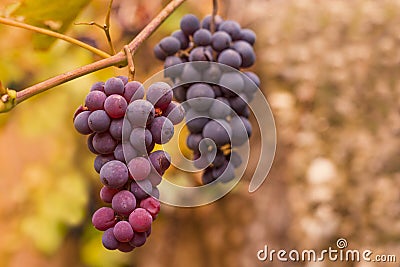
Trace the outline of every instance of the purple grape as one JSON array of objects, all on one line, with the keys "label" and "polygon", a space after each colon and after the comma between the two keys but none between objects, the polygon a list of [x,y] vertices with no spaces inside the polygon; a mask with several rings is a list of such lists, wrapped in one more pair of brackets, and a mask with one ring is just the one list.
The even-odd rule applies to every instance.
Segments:
[{"label": "purple grape", "polygon": [[118,240],[115,237],[113,232],[113,228],[109,228],[103,233],[102,238],[102,243],[105,248],[109,250],[115,250],[118,248],[119,244]]},{"label": "purple grape", "polygon": [[97,82],[95,83],[91,86],[90,92],[91,90],[91,92],[94,91],[99,91],[104,92],[104,82]]},{"label": "purple grape", "polygon": [[85,102],[85,106],[91,111],[99,110],[103,109],[104,103],[105,100],[107,96],[101,91],[91,91],[86,97]]},{"label": "purple grape", "polygon": [[201,132],[206,124],[209,120],[205,114],[198,112],[193,109],[189,109],[186,113],[186,125],[190,132],[193,133],[197,133]]},{"label": "purple grape", "polygon": [[101,207],[93,214],[92,219],[93,226],[97,229],[101,231],[104,231],[114,226],[116,222],[114,211],[114,210],[108,207]]},{"label": "purple grape", "polygon": [[105,94],[109,96],[115,94],[122,95],[124,91],[124,84],[122,80],[118,78],[112,77],[105,82],[104,89]]},{"label": "purple grape", "polygon": [[247,104],[248,100],[246,95],[242,93],[240,93],[239,96],[234,96],[236,97],[229,98],[229,103],[233,110],[237,113],[239,113],[239,112],[247,107]]},{"label": "purple grape", "polygon": [[203,137],[201,134],[197,134],[191,133],[187,138],[186,143],[189,149],[193,150],[194,151],[199,151],[199,145]]},{"label": "purple grape", "polygon": [[157,44],[154,48],[153,51],[157,59],[158,58],[160,60],[165,60],[165,59],[168,55],[163,51],[160,45],[161,44]]},{"label": "purple grape", "polygon": [[147,237],[145,236],[147,236],[145,232],[135,232],[133,237],[129,244],[134,247],[140,247],[144,245],[146,241]]},{"label": "purple grape", "polygon": [[131,132],[130,139],[129,137],[130,143],[134,149],[142,154],[146,153],[147,149],[151,146],[153,139],[152,141],[152,136],[151,132],[147,129],[143,128],[134,128]]},{"label": "purple grape", "polygon": [[120,221],[116,223],[113,229],[113,233],[116,239],[120,242],[129,242],[133,237],[134,233],[132,228],[128,221]]},{"label": "purple grape", "polygon": [[138,155],[139,157],[139,152],[134,149],[130,143],[125,143],[124,145],[123,143],[123,148],[124,156],[127,162],[131,161],[132,159],[137,157]]},{"label": "purple grape", "polygon": [[144,89],[143,85],[139,82],[135,81],[130,81],[132,82],[128,82],[125,86],[124,97],[128,104],[129,103],[138,99],[143,99],[144,95]]},{"label": "purple grape", "polygon": [[251,136],[252,130],[251,123],[245,117],[239,116],[235,116],[230,120],[230,125],[233,131],[232,134],[232,145],[239,146],[246,142],[249,138]]},{"label": "purple grape", "polygon": [[173,136],[174,132],[174,128],[172,122],[167,118],[162,116],[154,119],[150,127],[150,131],[153,137],[153,141],[158,144],[164,144],[168,142]]},{"label": "purple grape", "polygon": [[[129,191],[127,190],[123,190],[114,195],[114,196],[112,200],[112,207],[114,211],[121,215],[128,215],[135,209],[136,205],[136,200],[135,196]],[[122,241],[120,242],[124,242],[126,241]]]},{"label": "purple grape", "polygon": [[117,144],[117,141],[114,139],[112,137],[108,132],[103,132],[105,133],[96,133],[93,138],[93,147],[95,150],[96,151],[101,154],[112,154]]},{"label": "purple grape", "polygon": [[178,77],[181,75],[183,68],[183,66],[181,66],[177,65],[183,63],[183,61],[180,57],[176,56],[169,56],[165,59],[164,66],[164,76],[173,79]]},{"label": "purple grape", "polygon": [[88,119],[91,113],[90,111],[82,111],[75,117],[74,122],[74,126],[75,128],[80,134],[87,135],[91,133],[92,133],[92,131],[89,126],[88,121]]},{"label": "purple grape", "polygon": [[207,123],[204,128],[202,134],[204,138],[209,138],[213,140],[217,146],[222,146],[229,143],[230,139],[230,135],[232,134],[232,130],[229,124],[224,120],[212,120]]},{"label": "purple grape", "polygon": [[101,154],[98,151],[97,152],[93,145],[93,141],[94,137],[96,134],[97,133],[93,133],[90,135],[89,136],[87,140],[87,146],[89,150],[90,151],[94,154]]},{"label": "purple grape", "polygon": [[221,31],[217,31],[219,32],[215,32],[212,36],[212,41],[211,46],[212,44],[213,49],[219,52],[224,50],[225,49],[229,48],[232,41],[232,40],[229,34],[225,32]]},{"label": "purple grape", "polygon": [[133,250],[134,250],[135,247],[130,245],[129,241],[128,243],[120,242],[118,248],[116,248],[120,251],[125,253],[130,252]]},{"label": "purple grape", "polygon": [[213,168],[212,174],[213,174],[214,179],[218,179],[221,182],[226,183],[230,181],[235,178],[234,168],[232,164],[231,165],[228,161],[224,161],[226,162],[221,166],[217,168]]},{"label": "purple grape", "polygon": [[232,49],[224,49],[219,55],[217,60],[218,62],[219,63],[227,65],[237,69],[239,69],[242,64],[242,59],[239,53]]},{"label": "purple grape", "polygon": [[205,111],[209,109],[213,102],[213,100],[215,96],[214,92],[211,86],[205,83],[196,83],[192,85],[188,88],[187,95],[187,99],[190,100],[188,103],[194,110],[199,111]]},{"label": "purple grape", "polygon": [[94,167],[97,173],[100,173],[100,171],[103,165],[108,162],[116,159],[114,157],[113,153],[108,155],[97,155],[94,161]]},{"label": "purple grape", "polygon": [[128,77],[124,76],[117,76],[116,78],[120,79],[123,83],[125,86],[128,82]]},{"label": "purple grape", "polygon": [[153,221],[151,214],[145,209],[141,208],[136,208],[129,216],[129,222],[135,232],[145,232],[150,229],[152,221]]},{"label": "purple grape", "polygon": [[130,174],[134,180],[139,181],[146,179],[149,174],[151,170],[151,166],[149,160],[145,158],[141,157],[138,157],[134,158],[128,163],[128,167]]},{"label": "purple grape", "polygon": [[153,189],[151,193],[151,196],[157,199],[159,199],[160,195],[160,193],[157,187],[153,187]]},{"label": "purple grape", "polygon": [[104,108],[107,113],[110,117],[115,119],[122,118],[125,114],[127,107],[127,102],[124,97],[120,96],[122,95],[113,94],[107,97],[104,104]]},{"label": "purple grape", "polygon": [[172,98],[173,94],[172,89],[167,83],[161,82],[157,82],[151,85],[150,85],[146,94],[146,100],[148,101],[156,107],[157,107],[163,110],[171,103]]},{"label": "purple grape", "polygon": [[144,127],[152,122],[155,113],[154,106],[149,101],[141,99],[134,101],[130,103],[127,109],[127,117],[133,127]]},{"label": "purple grape", "polygon": [[152,190],[152,184],[150,180],[148,179],[144,179],[144,180],[133,182],[131,184],[130,191],[134,194],[137,199],[142,199],[148,196],[148,193],[146,192],[151,192]]},{"label": "purple grape", "polygon": [[230,20],[226,20],[219,25],[219,29],[217,30],[226,32],[233,38],[231,39],[236,40],[240,38],[241,33],[241,29],[240,25],[236,21]]},{"label": "purple grape", "polygon": [[113,188],[121,188],[128,180],[129,179],[128,170],[125,164],[119,161],[115,160],[108,162],[104,164],[100,171],[100,178],[102,183],[107,186]]},{"label": "purple grape", "polygon": [[200,28],[200,22],[198,18],[195,15],[191,14],[187,14],[181,19],[180,23],[180,27],[183,33],[188,36],[193,34],[195,32]]},{"label": "purple grape", "polygon": [[173,88],[173,94],[175,98],[178,102],[184,102],[186,99],[186,91],[188,91],[184,88],[186,87],[180,86],[178,86]]},{"label": "purple grape", "polygon": [[160,202],[156,199],[152,197],[147,197],[149,198],[143,199],[140,203],[140,207],[145,209],[151,214],[153,218],[159,213],[160,209]]},{"label": "purple grape", "polygon": [[163,116],[167,117],[172,123],[174,125],[178,124],[184,119],[185,111],[183,107],[178,103],[174,101],[172,101],[164,111],[163,114]]},{"label": "purple grape", "polygon": [[162,180],[162,176],[155,171],[151,171],[151,172],[148,177],[148,180],[151,182],[152,186],[156,186],[160,184]]},{"label": "purple grape", "polygon": [[[189,55],[189,61],[195,62],[193,61],[212,61],[213,59],[212,53],[207,49],[205,47],[199,46],[201,47],[197,47],[192,50]],[[195,66],[196,68],[207,67],[207,65],[201,66],[200,64],[199,66]]]},{"label": "purple grape", "polygon": [[250,29],[241,29],[240,34],[240,35],[239,39],[245,41],[251,45],[255,45],[254,44],[256,40],[256,34]]},{"label": "purple grape", "polygon": [[233,93],[240,94],[244,89],[244,84],[243,75],[239,73],[235,72],[228,72],[223,74],[222,73],[219,84],[222,86],[224,94],[225,92],[226,87],[228,89]]},{"label": "purple grape", "polygon": [[110,118],[104,110],[95,110],[89,115],[88,119],[88,123],[91,130],[95,132],[99,133],[107,131],[109,127],[111,122]]},{"label": "purple grape", "polygon": [[[212,16],[210,15],[206,15],[208,16],[204,17],[201,24],[203,29],[211,30],[211,24]],[[216,15],[215,18],[215,30],[218,30],[219,26],[223,21],[223,19],[218,15]]]},{"label": "purple grape", "polygon": [[122,140],[122,135],[123,125],[124,121],[123,118],[119,118],[121,119],[113,119],[110,124],[109,128],[109,132],[110,134],[114,139],[119,141]]},{"label": "purple grape", "polygon": [[122,162],[125,162],[124,152],[123,151],[123,147],[122,143],[119,143],[116,147],[114,151],[114,155],[113,153],[115,159]]},{"label": "purple grape", "polygon": [[100,191],[100,199],[106,203],[111,203],[113,198],[115,194],[119,192],[119,189],[116,189],[105,186],[103,186]]},{"label": "purple grape", "polygon": [[190,41],[188,37],[180,30],[176,30],[178,31],[173,32],[171,36],[172,36],[179,40],[180,44],[180,49],[183,50],[187,49],[189,47],[189,43]]},{"label": "purple grape", "polygon": [[241,165],[242,161],[242,160],[240,156],[237,152],[233,151],[231,153],[226,156],[226,157],[232,165],[236,168],[237,168]]},{"label": "purple grape", "polygon": [[199,46],[205,46],[210,45],[212,36],[209,30],[205,29],[199,29],[194,33],[193,38],[194,43]]},{"label": "purple grape", "polygon": [[169,154],[165,151],[161,150],[158,150],[153,152],[149,155],[149,159],[151,163],[153,168],[161,175],[163,175],[166,170],[170,167],[171,162],[171,158]]},{"label": "purple grape", "polygon": [[221,97],[217,97],[213,102],[209,110],[209,113],[211,117],[217,119],[217,118],[224,119],[231,114],[231,109],[230,104],[227,98]]},{"label": "purple grape", "polygon": [[246,68],[247,68],[253,65],[255,61],[256,58],[255,53],[251,45],[248,43],[244,41],[237,41],[233,44],[232,48],[240,54],[242,61],[241,67]]},{"label": "purple grape", "polygon": [[166,55],[170,56],[178,52],[181,46],[179,40],[174,37],[170,36],[164,38],[159,42],[159,46]]}]

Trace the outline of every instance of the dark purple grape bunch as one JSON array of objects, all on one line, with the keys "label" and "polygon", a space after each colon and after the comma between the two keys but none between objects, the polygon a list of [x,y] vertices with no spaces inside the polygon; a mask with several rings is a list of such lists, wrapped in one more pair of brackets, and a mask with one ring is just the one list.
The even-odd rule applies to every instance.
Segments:
[{"label": "dark purple grape bunch", "polygon": [[[251,29],[242,29],[238,22],[231,20],[224,20],[219,16],[215,16],[212,27],[212,16],[207,16],[201,21],[195,16],[187,13],[180,22],[180,30],[175,31],[172,35],[164,38],[154,47],[155,56],[159,59],[164,61],[164,75],[174,81],[174,97],[178,102],[183,103],[186,111],[186,125],[190,132],[187,141],[188,147],[193,150],[194,164],[198,169],[204,169],[202,180],[203,184],[207,184],[217,180],[223,182],[228,182],[235,178],[234,170],[241,165],[241,158],[235,150],[247,141],[252,132],[251,124],[248,119],[250,114],[248,104],[252,99],[260,84],[259,76],[250,71],[238,72],[243,68],[251,67],[255,62],[256,57],[253,47],[256,40],[256,35]],[[200,62],[215,62],[221,64],[197,64]],[[212,140],[215,145],[211,147],[206,138]],[[193,64],[179,64],[189,62]]]},{"label": "dark purple grape bunch", "polygon": [[161,150],[153,151],[155,144],[169,141],[174,132],[173,125],[179,123],[183,118],[183,108],[177,103],[172,101],[172,90],[166,83],[155,83],[148,88],[145,101],[145,91],[143,86],[140,82],[134,81],[128,82],[127,77],[115,77],[103,82],[95,83],[86,98],[84,106],[79,107],[74,116],[74,126],[79,133],[89,135],[88,142],[88,147],[90,151],[97,155],[94,162],[94,168],[100,175],[100,179],[103,185],[100,191],[100,198],[110,206],[100,208],[93,214],[92,223],[97,230],[104,231],[102,241],[104,247],[110,250],[117,249],[124,252],[132,251],[136,247],[142,246],[151,233],[151,226],[160,210],[159,193],[157,186],[161,181],[164,173],[170,166],[170,157],[167,152]]}]

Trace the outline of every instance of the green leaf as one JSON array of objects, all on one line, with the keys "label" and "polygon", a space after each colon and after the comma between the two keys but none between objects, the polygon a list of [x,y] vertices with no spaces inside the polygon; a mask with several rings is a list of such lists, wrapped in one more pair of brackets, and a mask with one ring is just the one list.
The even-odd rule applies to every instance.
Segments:
[{"label": "green leaf", "polygon": [[[59,32],[64,33],[79,13],[91,0],[70,0],[66,1],[42,0],[22,0],[19,5],[11,14],[12,16],[23,20],[25,23],[44,28]],[[36,49],[47,50],[56,39],[56,38],[51,37],[39,34],[35,34],[33,40],[33,44]]]}]

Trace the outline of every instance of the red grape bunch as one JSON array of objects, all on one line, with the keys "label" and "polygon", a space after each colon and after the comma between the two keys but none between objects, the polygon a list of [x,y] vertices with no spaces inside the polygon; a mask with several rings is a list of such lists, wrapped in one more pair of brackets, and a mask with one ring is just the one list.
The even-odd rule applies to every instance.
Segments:
[{"label": "red grape bunch", "polygon": [[[219,16],[215,16],[214,23],[215,32],[211,31],[212,16],[206,16],[201,22],[195,15],[187,14],[181,19],[180,30],[173,32],[171,36],[163,38],[154,48],[154,53],[157,58],[164,61],[164,75],[172,79],[174,86],[173,90],[175,99],[184,105],[186,113],[186,125],[191,134],[187,138],[187,146],[193,151],[194,165],[199,169],[204,169],[202,180],[204,185],[215,181],[228,182],[235,178],[235,169],[241,165],[242,161],[240,156],[235,150],[246,142],[252,133],[252,126],[248,119],[250,114],[248,104],[252,99],[260,84],[259,76],[250,71],[238,72],[243,68],[249,68],[254,64],[256,58],[253,46],[256,40],[256,35],[252,30],[242,28],[238,22],[231,20],[224,20]],[[211,147],[208,142],[203,141],[211,139],[216,146]]]},{"label": "red grape bunch", "polygon": [[136,247],[142,246],[151,233],[151,226],[160,210],[159,193],[157,186],[161,181],[164,173],[170,166],[170,157],[167,152],[161,150],[153,151],[155,144],[162,144],[168,142],[174,134],[174,125],[183,120],[184,116],[184,110],[180,105],[172,100],[172,89],[167,83],[159,82],[150,85],[145,94],[144,86],[140,82],[134,81],[128,81],[127,77],[120,76],[111,78],[104,82],[95,83],[86,97],[84,106],[79,107],[74,116],[74,125],[77,131],[84,135],[89,135],[87,142],[89,150],[97,155],[94,161],[94,169],[99,173],[101,182],[103,186],[100,192],[100,198],[109,206],[102,207],[95,211],[92,217],[92,222],[95,228],[103,232],[102,241],[104,247],[110,250],[117,249],[124,252],[132,251]]}]

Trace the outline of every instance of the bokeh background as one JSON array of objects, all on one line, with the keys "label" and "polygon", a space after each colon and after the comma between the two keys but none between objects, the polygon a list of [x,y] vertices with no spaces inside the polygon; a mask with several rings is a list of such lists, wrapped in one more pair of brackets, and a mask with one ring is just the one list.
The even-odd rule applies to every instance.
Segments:
[{"label": "bokeh background", "polygon": [[[116,75],[126,75],[128,70],[112,68],[82,77],[28,100],[0,118],[0,266],[14,267],[27,266],[33,267],[162,266],[308,266],[398,266],[393,264],[329,262],[315,263],[262,263],[257,260],[256,253],[266,245],[274,249],[324,249],[334,247],[338,238],[346,238],[350,249],[371,249],[376,253],[400,255],[400,13],[400,0],[257,0],[237,1],[220,0],[220,13],[223,17],[236,20],[258,33],[256,44],[257,62],[253,70],[261,77],[262,87],[275,116],[278,139],[276,157],[268,178],[259,190],[252,194],[247,193],[248,182],[257,163],[257,157],[253,156],[244,178],[230,194],[213,204],[198,208],[175,208],[164,205],[146,245],[129,254],[105,251],[101,244],[101,233],[93,229],[90,221],[92,212],[101,204],[98,195],[100,184],[92,165],[94,157],[86,148],[85,138],[76,133],[72,124],[72,113],[83,101],[92,83]],[[32,43],[33,34],[24,30],[0,25],[0,80],[10,88],[21,89],[47,78],[97,60],[92,53],[58,40],[48,51],[36,51]],[[118,50],[144,27],[168,1],[115,0],[112,13],[112,35]],[[179,20],[187,12],[203,17],[212,11],[211,1],[189,1],[177,10],[139,50],[135,59],[138,80],[143,81],[163,67],[152,55],[152,46],[179,26]],[[94,44],[103,49],[108,50],[103,32],[94,27],[70,25],[67,34]],[[109,1],[97,0],[89,3],[74,21],[95,21],[102,23]],[[260,141],[259,129],[251,138],[252,154],[257,155]],[[167,175],[181,180],[198,178],[173,170]],[[5,15],[8,5],[17,1],[1,0],[0,12]]]}]

